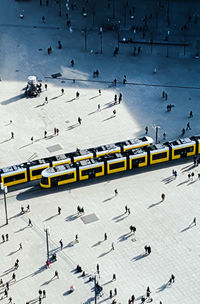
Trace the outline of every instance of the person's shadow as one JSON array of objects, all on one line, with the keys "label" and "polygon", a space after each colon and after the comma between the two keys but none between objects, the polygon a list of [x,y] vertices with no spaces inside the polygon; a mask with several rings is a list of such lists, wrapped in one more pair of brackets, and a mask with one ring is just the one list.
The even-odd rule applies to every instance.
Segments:
[{"label": "person's shadow", "polygon": [[148,209],[149,209],[156,206],[160,205],[163,201],[163,200],[160,201],[156,203],[152,203],[154,204],[149,205]]}]

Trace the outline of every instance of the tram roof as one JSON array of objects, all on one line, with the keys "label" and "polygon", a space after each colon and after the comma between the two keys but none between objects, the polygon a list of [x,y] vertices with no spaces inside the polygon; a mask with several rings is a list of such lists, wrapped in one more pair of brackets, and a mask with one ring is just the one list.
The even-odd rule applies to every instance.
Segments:
[{"label": "tram roof", "polygon": [[196,143],[189,138],[181,138],[176,140],[170,141],[167,143],[165,143],[171,146],[184,145],[190,144],[192,144]]}]

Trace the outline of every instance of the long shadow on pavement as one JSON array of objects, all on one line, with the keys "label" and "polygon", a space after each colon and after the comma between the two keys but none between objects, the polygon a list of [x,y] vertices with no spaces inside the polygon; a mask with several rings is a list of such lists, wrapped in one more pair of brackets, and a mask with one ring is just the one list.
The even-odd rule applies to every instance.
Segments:
[{"label": "long shadow on pavement", "polygon": [[111,196],[113,197],[110,197],[102,201],[103,203],[111,200],[116,196]]},{"label": "long shadow on pavement", "polygon": [[122,235],[118,238],[119,240],[119,242],[125,241],[126,240],[133,235],[129,232],[127,233]]},{"label": "long shadow on pavement", "polygon": [[73,221],[79,218],[80,217],[76,214],[71,214],[73,215],[69,215],[69,216],[65,218],[65,221],[69,221],[67,222]]},{"label": "long shadow on pavement", "polygon": [[132,258],[132,260],[137,261],[143,258],[144,258],[148,256],[144,253],[141,254]]},{"label": "long shadow on pavement", "polygon": [[109,251],[103,253],[98,256],[98,258],[100,258],[108,254],[113,250],[111,249],[107,250]]},{"label": "long shadow on pavement", "polygon": [[194,227],[195,226],[189,225],[188,226],[180,231],[180,232],[184,232]]},{"label": "long shadow on pavement", "polygon": [[152,203],[154,204],[149,205],[148,209],[149,209],[156,206],[161,204],[162,202],[162,200],[156,203]]},{"label": "long shadow on pavement", "polygon": [[43,221],[48,221],[56,217],[57,215],[58,217],[58,214],[54,214],[56,215],[53,215]]},{"label": "long shadow on pavement", "polygon": [[165,283],[157,289],[156,293],[158,293],[164,291],[167,287],[171,287],[172,286],[167,283],[169,282]]}]

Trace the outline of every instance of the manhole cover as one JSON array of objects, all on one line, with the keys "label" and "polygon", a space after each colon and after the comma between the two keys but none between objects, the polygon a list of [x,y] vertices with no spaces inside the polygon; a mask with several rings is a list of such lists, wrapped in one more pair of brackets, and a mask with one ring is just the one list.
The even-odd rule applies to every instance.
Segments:
[{"label": "manhole cover", "polygon": [[82,217],[81,218],[81,219],[85,225],[86,224],[91,223],[99,220],[99,218],[93,213]]},{"label": "manhole cover", "polygon": [[49,147],[47,147],[47,149],[51,154],[51,152],[55,152],[63,149],[62,148],[59,144],[54,145]]}]

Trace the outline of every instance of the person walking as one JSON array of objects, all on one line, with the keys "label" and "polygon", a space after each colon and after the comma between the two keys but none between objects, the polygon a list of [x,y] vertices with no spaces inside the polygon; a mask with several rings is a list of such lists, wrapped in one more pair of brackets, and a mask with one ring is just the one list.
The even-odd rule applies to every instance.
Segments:
[{"label": "person walking", "polygon": [[146,126],[145,129],[145,133],[147,136],[148,132],[148,126]]},{"label": "person walking", "polygon": [[133,294],[131,297],[132,304],[134,304],[135,298],[135,296]]},{"label": "person walking", "polygon": [[12,280],[16,281],[16,276],[14,272],[12,275]]},{"label": "person walking", "polygon": [[14,132],[11,132],[11,139],[14,139]]},{"label": "person walking", "polygon": [[117,288],[114,288],[114,296],[118,295],[117,294]]},{"label": "person walking", "polygon": [[97,109],[99,112],[100,110],[100,104],[98,104]]},{"label": "person walking", "polygon": [[123,84],[126,84],[127,80],[126,74],[125,76],[124,74],[123,80]]},{"label": "person walking", "polygon": [[116,197],[118,194],[118,192],[117,187],[114,191]]},{"label": "person walking", "polygon": [[122,99],[122,93],[119,94],[119,100],[118,98],[119,105],[121,103]]},{"label": "person walking", "polygon": [[60,248],[62,251],[63,247],[63,243],[62,239],[59,241],[60,244]]},{"label": "person walking", "polygon": [[150,290],[149,285],[146,290],[146,297],[149,298],[150,296],[150,292],[151,294]]},{"label": "person walking", "polygon": [[112,242],[111,249],[112,250],[114,250],[114,242]]},{"label": "person walking", "polygon": [[46,298],[46,291],[44,290],[42,291],[43,297],[44,298]]},{"label": "person walking", "polygon": [[182,136],[186,135],[185,134],[185,129],[183,127],[181,135]]},{"label": "person walking", "polygon": [[187,125],[186,130],[191,130],[190,123],[188,121]]},{"label": "person walking", "polygon": [[101,89],[99,89],[99,90],[98,93],[99,91],[99,96],[101,96]]},{"label": "person walking", "polygon": [[80,95],[80,94],[77,90],[76,95],[76,99],[78,99]]},{"label": "person walking", "polygon": [[193,225],[193,223],[196,227],[196,218],[195,216],[191,225]]},{"label": "person walking", "polygon": [[164,131],[163,136],[163,140],[167,139],[166,138],[166,133]]},{"label": "person walking", "polygon": [[2,237],[2,242],[5,242],[5,237],[3,233],[1,237]]},{"label": "person walking", "polygon": [[71,66],[74,67],[74,60],[72,58],[71,62]]},{"label": "person walking", "polygon": [[50,266],[50,261],[48,259],[46,262],[46,268],[49,268]]},{"label": "person walking", "polygon": [[175,281],[175,277],[172,273],[171,278],[172,283],[176,282]]},{"label": "person walking", "polygon": [[42,23],[45,23],[45,19],[46,20],[44,15],[43,17],[42,15]]},{"label": "person walking", "polygon": [[58,42],[58,49],[62,49],[62,45],[60,39]]},{"label": "person walking", "polygon": [[113,295],[112,294],[112,290],[110,290],[110,299],[111,299]]},{"label": "person walking", "polygon": [[7,232],[5,236],[6,237],[6,241],[10,240],[9,239],[9,236]]},{"label": "person walking", "polygon": [[58,215],[62,214],[61,213],[61,208],[62,207],[58,206]]},{"label": "person walking", "polygon": [[47,85],[46,82],[44,86],[46,91],[47,91]]},{"label": "person walking", "polygon": [[82,121],[82,120],[79,116],[78,118],[78,122],[80,126]]},{"label": "person walking", "polygon": [[106,242],[107,238],[107,233],[105,233],[104,235],[104,239]]},{"label": "person walking", "polygon": [[164,201],[165,199],[165,194],[163,192],[161,195],[161,200]]},{"label": "person walking", "polygon": [[98,275],[100,271],[99,268],[99,264],[96,265],[97,271]]},{"label": "person walking", "polygon": [[56,269],[54,277],[55,276],[58,280],[59,278],[58,271]]},{"label": "person walking", "polygon": [[39,296],[40,298],[42,295],[42,290],[40,288],[38,292]]},{"label": "person walking", "polygon": [[64,89],[62,87],[61,91],[61,95],[65,94],[64,93]]},{"label": "person walking", "polygon": [[116,274],[114,272],[112,280],[114,280],[112,281],[116,280]]},{"label": "person walking", "polygon": [[31,219],[29,218],[28,222],[28,226],[32,226],[31,227],[33,226]]}]

